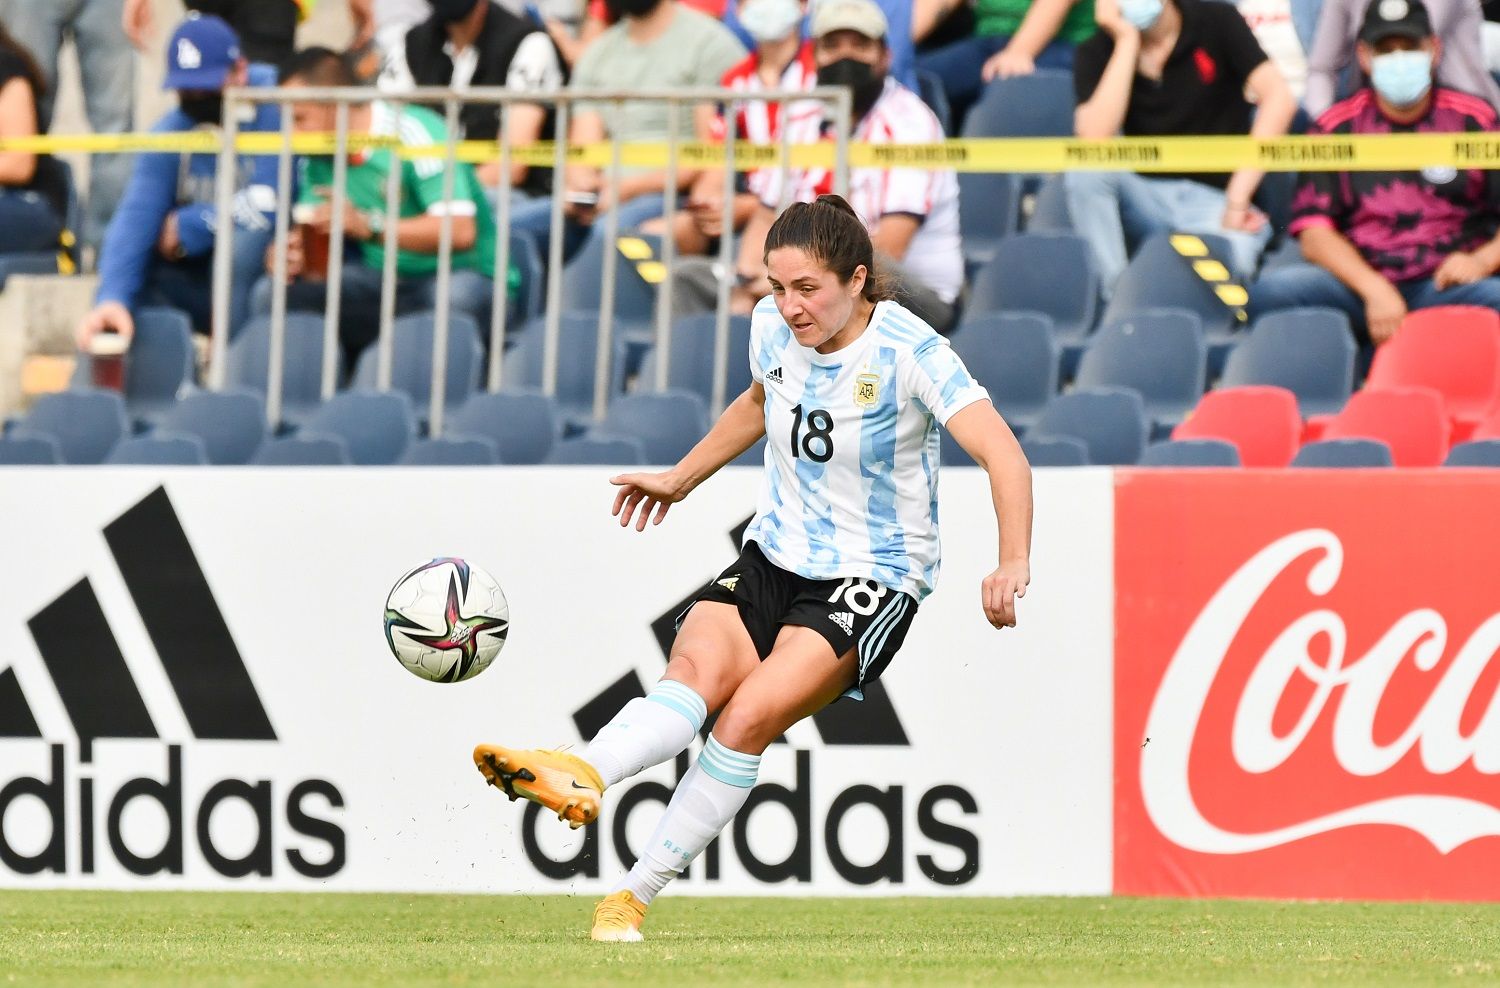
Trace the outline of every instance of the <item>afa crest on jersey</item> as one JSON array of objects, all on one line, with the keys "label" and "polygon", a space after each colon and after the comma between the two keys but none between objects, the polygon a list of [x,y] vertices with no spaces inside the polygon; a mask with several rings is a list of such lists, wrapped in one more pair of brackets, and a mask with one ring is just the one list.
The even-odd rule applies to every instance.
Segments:
[{"label": "afa crest on jersey", "polygon": [[864,373],[856,376],[854,388],[854,400],[859,406],[870,407],[878,403],[880,395],[880,375],[873,373]]}]

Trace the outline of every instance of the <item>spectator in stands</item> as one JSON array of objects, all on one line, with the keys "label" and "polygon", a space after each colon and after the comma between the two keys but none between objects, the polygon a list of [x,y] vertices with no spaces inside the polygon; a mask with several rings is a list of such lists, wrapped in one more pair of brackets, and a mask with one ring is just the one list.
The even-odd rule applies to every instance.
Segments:
[{"label": "spectator in stands", "polygon": [[[1297,108],[1286,84],[1233,5],[1205,0],[1096,0],[1096,17],[1101,30],[1078,48],[1074,65],[1076,133],[1080,138],[1102,140],[1121,134],[1132,136],[1249,134],[1264,138],[1284,136]],[[1250,205],[1264,172],[1248,167],[1226,174],[1154,174],[1076,171],[1064,174],[1063,186],[1073,226],[1091,245],[1106,296],[1110,293],[1127,263],[1127,244],[1160,232],[1178,231],[1219,234],[1229,239],[1237,275],[1248,278],[1272,232],[1266,217]],[[1247,93],[1256,103],[1253,127]]]},{"label": "spectator in stands", "polygon": [[[716,87],[725,72],[744,57],[745,49],[721,23],[674,0],[614,0],[622,17],[592,44],[578,62],[571,82],[575,87],[600,89]],[[573,226],[569,248],[580,247],[583,234],[605,209],[618,208],[620,229],[631,229],[662,212],[666,176],[663,170],[626,169],[617,194],[604,187],[602,169],[577,164],[568,169],[565,180],[566,209]],[[611,137],[625,142],[666,141],[669,131],[669,111],[665,102],[628,99],[620,103],[576,104],[568,137],[573,144],[603,141]],[[515,211],[513,223],[535,235],[545,254],[549,237],[550,203],[543,202]],[[702,105],[693,113],[680,113],[678,137],[691,142],[696,132],[695,118],[713,114],[712,106]],[[680,169],[674,196],[689,187],[697,176],[692,169]]]},{"label": "spectator in stands", "polygon": [[[1308,68],[1307,55],[1311,50],[1323,0],[1237,0],[1236,6],[1250,27],[1261,47],[1286,82],[1300,106],[1306,91]],[[1299,132],[1304,131],[1307,121],[1304,115],[1293,129]]]},{"label": "spectator in stands", "polygon": [[[0,252],[44,252],[60,248],[66,220],[68,190],[66,177],[60,164],[50,156],[21,152],[0,152],[0,230],[6,231],[0,239]],[[33,137],[38,133],[39,101],[46,88],[42,74],[28,50],[19,45],[0,22],[0,139]]]},{"label": "spectator in stands", "polygon": [[[183,0],[188,10],[219,17],[231,25],[241,38],[244,55],[251,63],[278,67],[295,52],[295,36],[298,23],[308,15],[315,0]],[[123,29],[137,48],[145,49],[153,29],[153,0],[124,0],[122,21]],[[347,0],[356,28],[356,37],[352,48],[362,44],[374,33],[371,0]]]},{"label": "spectator in stands", "polygon": [[[973,35],[918,56],[917,68],[935,74],[943,85],[956,122],[962,120],[969,107],[981,97],[985,84],[995,79],[1029,74],[1037,68],[1071,70],[1075,47],[1096,32],[1093,0],[972,0],[974,23]],[[964,4],[966,0],[914,0],[913,34],[920,40]]]},{"label": "spectator in stands", "polygon": [[[851,170],[848,198],[870,232],[880,259],[880,270],[889,276],[898,299],[941,332],[952,325],[963,276],[956,174],[950,170],[859,168]],[[820,0],[812,14],[818,84],[845,85],[853,89],[853,140],[880,143],[930,143],[945,139],[937,118],[915,93],[887,76],[891,55],[884,41],[889,25],[874,0]],[[747,312],[770,291],[763,259],[764,242],[781,197],[781,170],[768,168],[758,177],[761,201],[742,238],[733,297],[735,311]],[[713,307],[718,279],[707,259],[687,259],[676,273],[673,300],[679,314]],[[810,103],[786,123],[793,143],[813,143],[826,137],[830,124],[820,103]],[[833,189],[833,173],[823,169],[790,172],[791,201],[810,202]]]},{"label": "spectator in stands", "polygon": [[[452,266],[448,297],[453,310],[471,316],[482,329],[490,324],[496,232],[486,196],[471,164],[458,162],[450,201],[443,198],[445,159],[440,156],[402,159],[385,149],[349,154],[344,225],[347,250],[342,278],[340,338],[350,358],[378,335],[385,254],[386,187],[390,168],[400,167],[402,192],[396,224],[397,312],[435,308],[442,218],[451,217]],[[307,247],[300,228],[305,224],[319,237],[331,231],[334,164],[332,155],[302,158],[299,180],[299,211],[306,210],[288,244],[288,266],[287,307],[321,312],[326,302],[326,286],[319,273],[306,269]],[[445,120],[428,109],[411,105],[399,109],[380,100],[349,107],[349,133],[398,138],[403,147],[441,147],[448,141]],[[352,67],[345,58],[327,48],[308,48],[286,64],[284,89],[352,86]],[[324,134],[335,129],[335,105],[310,101],[292,104],[295,131]],[[254,287],[253,309],[261,313],[270,312],[273,288],[269,275]],[[273,267],[274,247],[265,252],[267,271]]]},{"label": "spectator in stands", "polygon": [[[548,33],[532,21],[518,16],[491,0],[434,0],[431,16],[408,32],[401,54],[393,60],[388,70],[389,88],[397,90],[412,86],[451,87],[459,91],[472,87],[503,87],[515,92],[546,92],[559,90],[565,81],[558,53]],[[506,137],[513,147],[523,147],[552,136],[552,109],[536,104],[511,104]],[[500,116],[494,104],[467,104],[460,112],[460,125],[465,139],[494,142],[499,140]],[[531,197],[549,195],[551,170],[518,165],[512,167],[512,183]],[[478,176],[482,184],[493,189],[500,182],[500,166],[497,159],[479,166]]]},{"label": "spectator in stands", "polygon": [[[919,85],[916,77],[914,28],[912,0],[876,0],[887,18],[888,27],[887,44],[892,57],[889,75],[916,92]],[[746,46],[753,46],[755,39],[746,29],[739,13],[748,0],[729,0],[724,10],[723,19],[725,24]],[[805,40],[810,38],[808,22],[804,21],[801,37]]]},{"label": "spectator in stands", "polygon": [[378,78],[383,87],[390,81],[382,72],[404,62],[405,38],[410,29],[427,20],[433,11],[426,0],[356,0],[370,7],[371,40],[367,45],[355,45],[354,67],[358,76],[363,79]]},{"label": "spectator in stands", "polygon": [[[1303,103],[1308,113],[1316,118],[1325,112],[1340,96],[1347,95],[1366,81],[1350,72],[1367,7],[1381,0],[1325,0],[1313,44],[1308,56],[1308,81]],[[1434,35],[1441,45],[1442,53],[1436,80],[1439,86],[1481,97],[1493,107],[1500,108],[1500,89],[1488,70],[1482,44],[1482,17],[1479,0],[1432,0],[1428,7]]]},{"label": "spectator in stands", "polygon": [[[52,125],[58,78],[58,55],[65,38],[72,37],[81,71],[85,108],[90,127],[97,134],[125,133],[131,129],[135,77],[133,56],[121,33],[118,0],[75,0],[69,4],[53,0],[0,0],[0,19],[35,60],[41,74],[38,96],[38,132],[47,133]],[[123,193],[132,168],[130,156],[102,154],[91,156],[89,191],[82,239],[88,246],[97,247]]]},{"label": "spectator in stands", "polygon": [[[1294,306],[1332,306],[1347,312],[1361,340],[1382,343],[1396,333],[1407,310],[1443,305],[1500,306],[1500,182],[1495,171],[1433,167],[1417,171],[1307,172],[1296,195],[1291,226],[1309,263],[1270,271],[1251,290],[1251,314]],[[1377,0],[1367,9],[1356,57],[1372,83],[1330,109],[1315,123],[1311,133],[1346,135],[1398,133],[1493,133],[1497,128],[1496,111],[1482,99],[1434,84],[1434,72],[1443,52],[1421,0]]]},{"label": "spectator in stands", "polygon": [[[198,334],[211,330],[212,261],[218,218],[215,213],[217,154],[142,153],[137,157],[126,193],[116,209],[100,251],[96,305],[79,326],[78,339],[83,349],[97,332],[133,333],[132,309],[139,304],[171,305],[188,313]],[[191,14],[176,30],[167,48],[166,88],[177,91],[179,104],[152,127],[153,134],[218,129],[223,115],[223,89],[230,86],[274,85],[274,76],[262,67],[250,67],[241,55],[235,32],[219,17]],[[246,296],[272,232],[277,182],[274,156],[240,158],[235,204],[230,329],[234,333],[246,316]],[[280,117],[275,108],[265,103],[240,125],[241,132],[278,130]]]}]

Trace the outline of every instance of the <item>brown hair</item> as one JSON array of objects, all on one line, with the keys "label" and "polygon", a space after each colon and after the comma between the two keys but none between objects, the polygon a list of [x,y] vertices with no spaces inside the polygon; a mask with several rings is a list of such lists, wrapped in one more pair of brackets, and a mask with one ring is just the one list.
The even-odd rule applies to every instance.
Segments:
[{"label": "brown hair", "polygon": [[838,277],[841,283],[848,284],[858,266],[863,265],[867,273],[862,295],[868,302],[877,302],[893,298],[884,280],[878,277],[875,269],[873,244],[864,225],[848,202],[840,195],[824,194],[811,203],[793,203],[775,220],[766,237],[763,262],[775,248],[794,247],[803,250]]}]

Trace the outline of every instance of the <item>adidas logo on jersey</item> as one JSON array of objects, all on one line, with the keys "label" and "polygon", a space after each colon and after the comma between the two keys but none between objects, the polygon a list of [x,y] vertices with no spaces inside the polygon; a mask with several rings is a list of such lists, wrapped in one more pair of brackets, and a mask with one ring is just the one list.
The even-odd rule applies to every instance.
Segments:
[{"label": "adidas logo on jersey", "polygon": [[838,612],[830,614],[830,619],[843,630],[845,634],[853,635],[853,615],[849,612]]},{"label": "adidas logo on jersey", "polygon": [[777,383],[783,383],[783,375],[782,368],[779,366],[770,371],[766,376],[767,381]]},{"label": "adidas logo on jersey", "polygon": [[733,593],[736,589],[739,577],[734,576],[724,578],[716,581],[718,585],[723,587]]}]

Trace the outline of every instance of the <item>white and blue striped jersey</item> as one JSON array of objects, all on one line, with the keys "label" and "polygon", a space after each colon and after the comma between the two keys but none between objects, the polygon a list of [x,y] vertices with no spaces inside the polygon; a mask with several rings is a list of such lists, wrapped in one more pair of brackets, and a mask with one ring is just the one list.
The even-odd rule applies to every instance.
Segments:
[{"label": "white and blue striped jersey", "polygon": [[766,431],[765,478],[755,516],[746,533],[776,566],[813,580],[864,578],[922,599],[935,588],[940,558],[937,493],[940,436],[937,428],[966,405],[989,398],[942,337],[918,317],[894,301],[877,303],[867,330],[853,343],[836,353],[822,354],[797,342],[775,306],[772,296],[758,303],[752,316],[749,355],[753,379],[764,386]]}]

